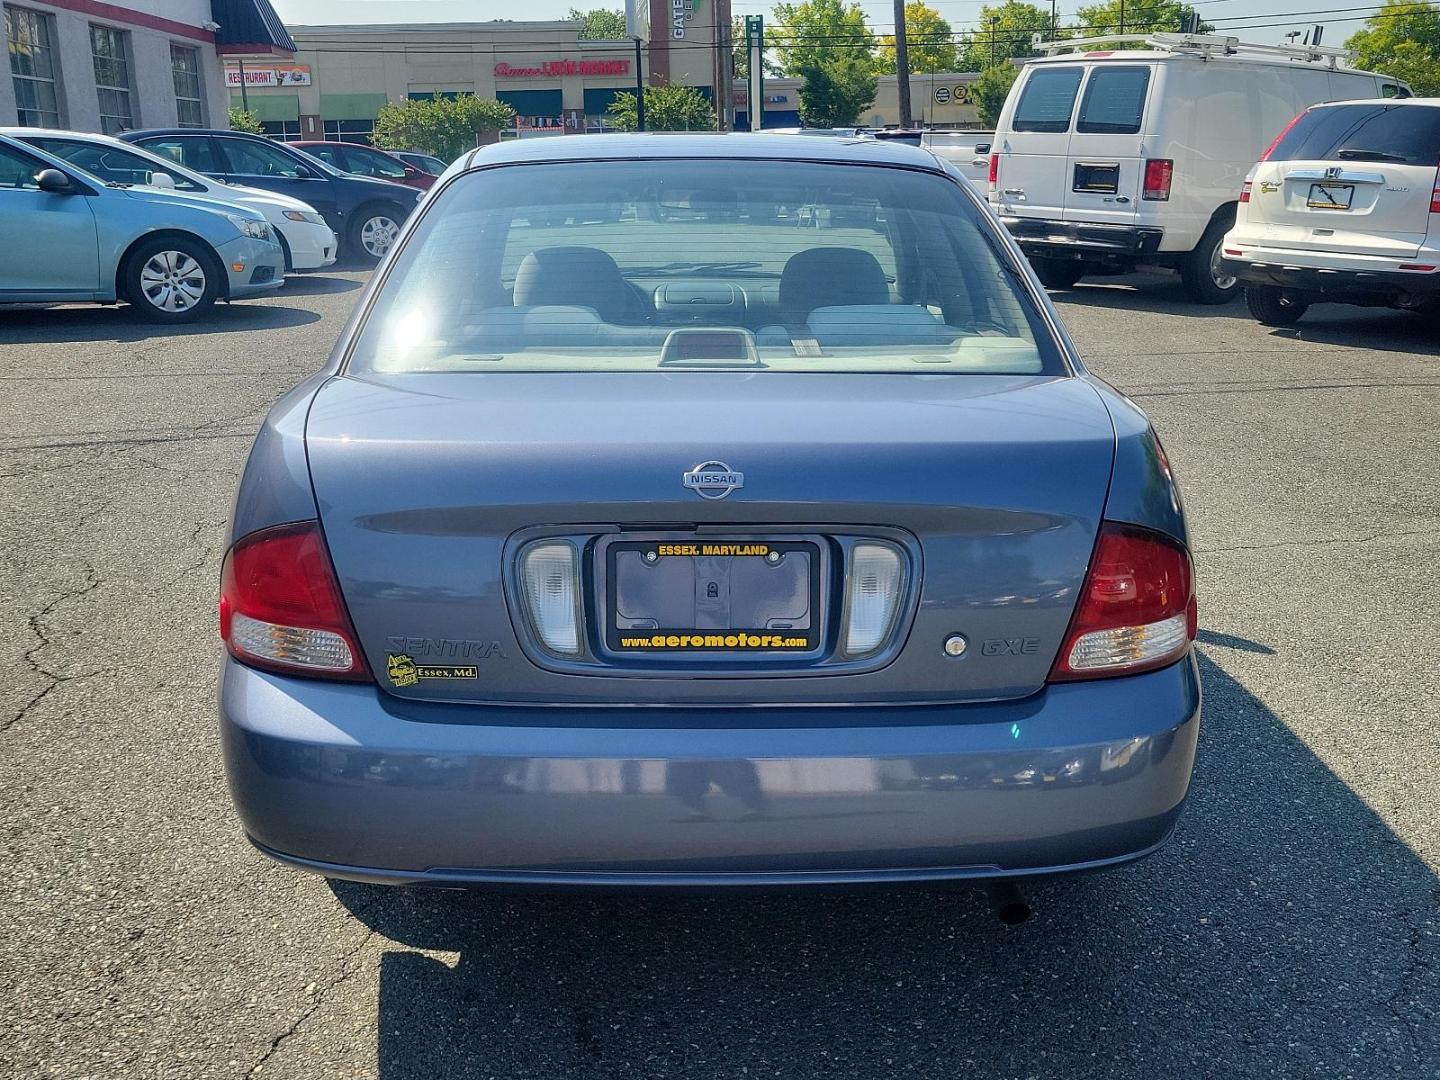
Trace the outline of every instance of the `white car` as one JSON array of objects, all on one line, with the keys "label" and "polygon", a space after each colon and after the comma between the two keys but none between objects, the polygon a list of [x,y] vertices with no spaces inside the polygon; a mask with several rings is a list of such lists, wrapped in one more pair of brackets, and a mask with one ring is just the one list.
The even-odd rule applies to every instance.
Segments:
[{"label": "white car", "polygon": [[285,254],[285,272],[315,270],[330,266],[336,261],[339,242],[322,216],[308,204],[284,194],[222,183],[141,147],[100,134],[30,128],[5,128],[3,133],[65,160],[103,180],[115,183],[157,187],[242,205],[262,214],[278,235]]},{"label": "white car", "polygon": [[922,134],[920,145],[938,157],[949,162],[981,191],[985,191],[988,179],[989,156],[994,138],[994,131],[927,131]]},{"label": "white car", "polygon": [[1440,309],[1440,117],[1440,98],[1381,99],[1316,105],[1295,118],[1245,179],[1235,226],[1224,239],[1225,265],[1245,284],[1248,307],[1261,323],[1278,326],[1294,324],[1314,302],[1333,302],[1428,311]]},{"label": "white car", "polygon": [[1343,50],[1251,44],[1217,35],[1146,34],[1056,41],[1041,47],[1054,54],[1028,61],[1006,99],[998,125],[990,163],[989,200],[1047,286],[1066,289],[1087,273],[1126,273],[1142,265],[1178,269],[1192,300],[1216,305],[1240,297],[1240,283],[1222,266],[1221,242],[1233,223],[1242,179],[1279,130],[1300,110],[1323,101],[1410,96],[1406,85],[1390,77],[1348,68]]}]

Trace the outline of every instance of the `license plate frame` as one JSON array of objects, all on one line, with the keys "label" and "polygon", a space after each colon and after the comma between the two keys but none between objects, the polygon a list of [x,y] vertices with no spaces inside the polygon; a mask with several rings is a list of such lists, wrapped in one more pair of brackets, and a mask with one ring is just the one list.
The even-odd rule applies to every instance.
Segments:
[{"label": "license plate frame", "polygon": [[[596,597],[601,610],[604,652],[619,659],[669,663],[770,662],[813,658],[822,652],[826,630],[824,584],[829,574],[829,549],[820,537],[806,534],[716,535],[684,534],[607,537],[597,553],[600,576]],[[796,603],[803,587],[804,618],[787,620],[797,625],[760,626],[676,625],[634,626],[638,620],[633,588],[626,591],[629,614],[621,613],[620,590],[648,569],[655,569],[671,587],[672,609],[687,606],[686,587],[695,606],[691,623],[715,622],[717,613],[733,611],[732,578],[740,578],[742,589],[774,569],[778,580],[790,587],[779,594]],[[723,583],[723,595],[701,615],[702,572],[714,572]],[[742,596],[739,606],[764,604],[768,597]],[[800,556],[806,570],[800,580],[792,555]],[[779,556],[778,564],[768,562],[772,552]]]},{"label": "license plate frame", "polygon": [[[1311,182],[1305,205],[1310,209],[1339,210],[1349,211],[1352,207],[1355,189],[1355,184],[1322,182]],[[1341,194],[1345,198],[1343,203],[1337,199]],[[1322,193],[1317,198],[1317,192]]]}]

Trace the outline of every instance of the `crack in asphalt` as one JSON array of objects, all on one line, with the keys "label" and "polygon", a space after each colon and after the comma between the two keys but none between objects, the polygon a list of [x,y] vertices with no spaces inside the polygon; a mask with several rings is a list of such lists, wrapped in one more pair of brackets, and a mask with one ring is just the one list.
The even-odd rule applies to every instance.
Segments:
[{"label": "crack in asphalt", "polygon": [[[1400,1000],[1421,974],[1429,972],[1430,966],[1422,951],[1423,937],[1433,936],[1433,931],[1426,929],[1434,926],[1430,918],[1420,915],[1411,927],[1407,942],[1409,958],[1393,992],[1386,998],[1385,1005],[1386,1009],[1405,1031],[1410,1051],[1417,1064],[1423,1067],[1426,1062],[1420,1043],[1415,1021]],[[1431,888],[1431,902],[1440,908],[1440,888]],[[1412,998],[1410,1003],[1412,1007],[1416,1004]]]},{"label": "crack in asphalt", "polygon": [[1231,545],[1216,547],[1194,547],[1195,554],[1206,554],[1289,548],[1307,548],[1338,544],[1353,545],[1367,544],[1380,540],[1389,540],[1420,536],[1435,536],[1435,529],[1425,529],[1376,534],[1360,537],[1341,537],[1312,540],[1280,541],[1266,543]]},{"label": "crack in asphalt", "polygon": [[29,617],[27,626],[39,641],[22,654],[22,659],[34,673],[47,680],[46,685],[11,717],[0,725],[0,732],[7,731],[21,721],[34,708],[59,686],[69,682],[92,678],[109,673],[104,669],[81,674],[67,675],[53,671],[36,659],[36,655],[53,644],[43,622],[62,604],[88,594],[98,588],[102,582],[92,566],[87,563],[85,567],[86,583],[79,589],[63,592],[40,610]]},{"label": "crack in asphalt", "polygon": [[261,1056],[245,1073],[245,1077],[251,1077],[262,1071],[267,1062],[277,1053],[281,1045],[298,1033],[301,1026],[320,1009],[327,994],[360,972],[360,965],[352,963],[377,933],[373,928],[367,928],[366,932],[357,943],[340,956],[337,973],[323,985],[312,990],[310,1003],[279,1033],[271,1039],[268,1047]]}]

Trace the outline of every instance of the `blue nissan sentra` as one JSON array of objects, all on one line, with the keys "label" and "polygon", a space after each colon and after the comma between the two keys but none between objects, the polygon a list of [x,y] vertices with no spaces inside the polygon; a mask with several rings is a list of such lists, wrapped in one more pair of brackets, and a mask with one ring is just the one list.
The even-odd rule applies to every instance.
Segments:
[{"label": "blue nissan sentra", "polygon": [[1193,570],[1181,501],[1163,449],[1143,412],[1085,369],[1026,262],[963,177],[924,150],[882,141],[739,135],[614,136],[516,142],[477,151],[449,168],[383,262],[325,367],[276,404],[256,440],[239,487],[220,598],[223,743],[231,790],[247,835],[267,856],[332,877],[393,884],[713,886],[1008,878],[1117,866],[1155,851],[1175,827],[1192,773],[1200,711]]}]

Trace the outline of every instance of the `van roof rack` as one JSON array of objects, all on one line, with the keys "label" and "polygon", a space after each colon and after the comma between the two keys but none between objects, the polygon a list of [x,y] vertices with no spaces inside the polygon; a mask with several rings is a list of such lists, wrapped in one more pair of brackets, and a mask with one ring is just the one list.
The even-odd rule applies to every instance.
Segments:
[{"label": "van roof rack", "polygon": [[1276,56],[1307,62],[1325,61],[1332,70],[1341,61],[1350,63],[1355,54],[1344,49],[1308,45],[1298,46],[1268,45],[1242,42],[1239,38],[1222,35],[1138,32],[1133,34],[1115,34],[1038,42],[1036,48],[1048,55],[1073,50],[1126,43],[1142,43],[1150,49],[1163,52],[1199,54],[1204,60],[1219,55],[1233,56],[1246,54]]}]

